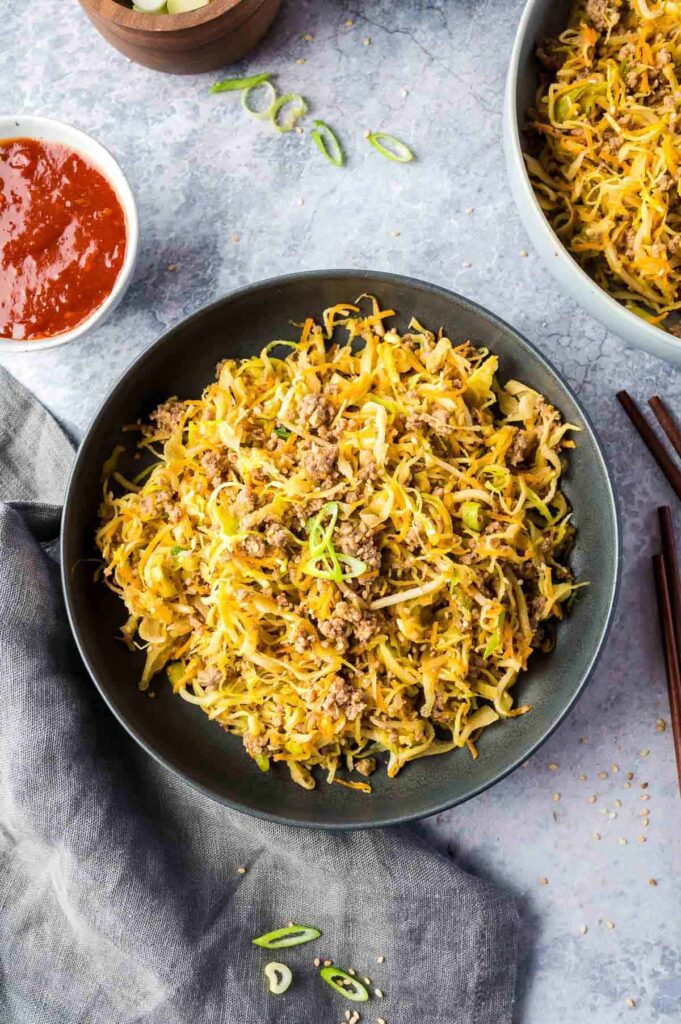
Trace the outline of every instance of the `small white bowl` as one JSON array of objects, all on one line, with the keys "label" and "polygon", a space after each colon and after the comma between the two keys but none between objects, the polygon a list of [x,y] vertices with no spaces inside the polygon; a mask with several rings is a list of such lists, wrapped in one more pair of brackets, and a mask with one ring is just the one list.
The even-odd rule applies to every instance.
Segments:
[{"label": "small white bowl", "polygon": [[27,138],[60,143],[79,153],[100,171],[113,188],[125,214],[126,236],[126,250],[123,263],[110,294],[90,315],[73,329],[51,337],[32,340],[16,340],[0,336],[0,353],[36,351],[53,348],[70,342],[90,331],[106,319],[120,302],[130,283],[136,260],[139,242],[139,223],[135,200],[128,182],[118,163],[107,149],[88,134],[70,125],[50,118],[28,115],[0,116],[0,140]]},{"label": "small white bowl", "polygon": [[522,153],[521,134],[528,108],[534,103],[537,84],[538,65],[534,54],[537,41],[542,37],[557,35],[567,24],[573,0],[528,0],[519,24],[509,64],[504,105],[504,147],[510,187],[522,221],[529,236],[543,261],[565,291],[607,328],[631,345],[677,365],[681,365],[681,340],[632,313],[600,287],[591,279],[567,250],[554,232],[538,202],[528,175]]}]

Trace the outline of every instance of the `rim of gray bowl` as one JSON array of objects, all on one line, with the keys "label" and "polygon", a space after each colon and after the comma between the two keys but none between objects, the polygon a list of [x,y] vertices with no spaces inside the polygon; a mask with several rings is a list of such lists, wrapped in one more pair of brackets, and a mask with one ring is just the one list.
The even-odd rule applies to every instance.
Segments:
[{"label": "rim of gray bowl", "polygon": [[[117,720],[142,749],[164,767],[206,796],[240,813],[292,827],[333,831],[353,831],[399,825],[425,818],[467,802],[503,780],[540,749],[567,717],[588,684],[600,659],[614,621],[620,589],[623,559],[621,517],[610,464],[593,423],[575,392],[552,362],[518,330],[480,304],[449,289],[412,277],[385,272],[356,269],[336,269],[300,272],[272,277],[233,290],[184,318],[161,335],[138,355],[124,370],[108,391],[85,431],[68,480],[63,510],[60,543],[60,563],[62,587],[70,628],[80,655],[99,693]],[[480,784],[463,797],[440,801],[423,813],[394,814],[368,823],[337,822],[321,825],[308,821],[301,821],[254,808],[240,801],[217,795],[207,787],[187,777],[148,744],[118,711],[100,684],[82,643],[71,599],[72,580],[66,571],[65,540],[68,524],[72,487],[83,446],[105,406],[132,370],[149,358],[151,353],[164,344],[165,336],[227,301],[250,292],[296,280],[324,277],[339,278],[364,275],[369,279],[379,278],[395,284],[416,285],[449,299],[454,298],[512,334],[522,348],[528,351],[553,374],[579,410],[592,436],[596,453],[601,462],[608,489],[607,497],[615,521],[614,548],[616,571],[607,613],[598,643],[578,688],[559,716],[527,751],[487,782]]]},{"label": "rim of gray bowl", "polygon": [[553,230],[538,202],[525,167],[520,140],[520,120],[524,114],[518,108],[519,79],[521,63],[532,59],[536,41],[535,22],[541,10],[553,4],[555,0],[528,0],[522,13],[514,41],[507,74],[503,114],[503,134],[507,173],[513,197],[522,222],[543,263],[566,292],[591,315],[621,339],[633,346],[676,365],[681,365],[681,341],[632,313],[595,283],[568,252]]}]

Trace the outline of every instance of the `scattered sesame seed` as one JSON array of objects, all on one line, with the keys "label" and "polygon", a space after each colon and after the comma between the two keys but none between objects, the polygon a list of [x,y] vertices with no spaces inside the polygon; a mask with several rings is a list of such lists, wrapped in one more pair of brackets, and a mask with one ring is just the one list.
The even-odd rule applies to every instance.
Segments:
[{"label": "scattered sesame seed", "polygon": [[355,977],[356,973],[355,969],[351,968],[349,968],[348,973]]},{"label": "scattered sesame seed", "polygon": [[246,874],[247,870],[248,869],[244,866],[239,866],[237,869],[238,873],[244,875],[242,874]]},{"label": "scattered sesame seed", "polygon": [[304,206],[305,201],[304,198],[300,197],[297,201],[297,205],[300,207]]},{"label": "scattered sesame seed", "polygon": [[650,811],[648,808],[642,808],[637,811],[637,815],[644,817],[649,815]]},{"label": "scattered sesame seed", "polygon": [[344,1014],[346,1020],[349,1021],[351,1016],[352,1016],[351,1012],[348,1010],[346,1010]]},{"label": "scattered sesame seed", "polygon": [[579,930],[582,935],[586,934],[588,930],[588,927],[584,924],[582,925],[581,925]]},{"label": "scattered sesame seed", "polygon": [[543,886],[545,886],[549,884],[549,879],[544,876],[540,876],[538,879],[539,884]]},{"label": "scattered sesame seed", "polygon": [[642,844],[646,842],[647,841],[645,836],[644,835],[640,835],[637,837],[637,841]]},{"label": "scattered sesame seed", "polygon": [[579,781],[583,781],[587,780],[587,775],[582,773],[581,772],[578,776]]},{"label": "scattered sesame seed", "polygon": [[588,798],[587,802],[591,804],[595,803],[597,799],[597,795],[592,795]]},{"label": "scattered sesame seed", "polygon": [[303,40],[308,43],[314,41],[314,35],[310,33],[306,33],[303,37]]},{"label": "scattered sesame seed", "polygon": [[599,807],[599,813],[603,816],[607,816],[608,812],[606,807],[601,807],[600,809]]},{"label": "scattered sesame seed", "polygon": [[560,795],[558,792],[554,792],[552,798],[554,802],[556,802],[560,801]]},{"label": "scattered sesame seed", "polygon": [[316,967],[320,967],[321,965],[321,961],[319,957],[316,957],[313,962],[314,966]]},{"label": "scattered sesame seed", "polygon": [[529,767],[529,761],[522,762],[521,769],[525,769]]},{"label": "scattered sesame seed", "polygon": [[626,776],[627,780],[633,780],[634,776],[634,773],[630,771],[626,773]]},{"label": "scattered sesame seed", "polygon": [[649,886],[656,887],[657,887],[658,883],[656,879],[652,878],[651,877],[648,881]]},{"label": "scattered sesame seed", "polygon": [[643,827],[648,827],[649,825],[649,817],[648,819],[647,817],[642,819],[641,823]]},{"label": "scattered sesame seed", "polygon": [[[590,742],[588,737],[581,737],[580,739],[580,743],[583,744],[587,744]],[[558,255],[557,252],[556,255]]]},{"label": "scattered sesame seed", "polygon": [[666,730],[666,723],[665,719],[659,718],[656,722],[655,727],[656,731],[661,733]]},{"label": "scattered sesame seed", "polygon": [[601,771],[597,773],[597,777],[602,780],[604,780],[608,778],[608,773],[605,771]]},{"label": "scattered sesame seed", "polygon": [[611,811],[608,816],[610,818],[608,819],[613,819],[617,818],[617,812],[613,811]]},{"label": "scattered sesame seed", "polygon": [[640,788],[645,790],[646,789],[648,788],[649,783],[647,782],[643,782],[640,784]]},{"label": "scattered sesame seed", "polygon": [[303,129],[300,125],[296,125],[294,130],[296,134],[301,135],[303,134]]},{"label": "scattered sesame seed", "polygon": [[642,793],[644,794],[640,794],[640,800],[643,801],[648,801],[650,796],[646,793]]},{"label": "scattered sesame seed", "polygon": [[650,751],[647,749],[643,749],[639,751],[640,757],[646,757],[649,755]]},{"label": "scattered sesame seed", "polygon": [[367,978],[369,977],[365,977],[362,979],[365,984],[369,986],[371,985],[371,979]]},{"label": "scattered sesame seed", "polygon": [[385,956],[383,955],[381,955],[377,957],[377,961],[380,965],[381,964],[385,962]]},{"label": "scattered sesame seed", "polygon": [[347,18],[344,23],[346,27],[351,28],[349,27],[353,27],[354,23],[353,19]]},{"label": "scattered sesame seed", "polygon": [[635,1008],[636,1007],[636,1003],[634,999],[630,997],[625,1000],[625,1002],[627,1007],[631,1009]]},{"label": "scattered sesame seed", "polygon": [[601,839],[601,837],[600,833],[596,832],[593,832],[592,835],[593,839],[597,841]]},{"label": "scattered sesame seed", "polygon": [[170,272],[176,272],[178,268],[177,264],[172,263],[167,265],[167,271]]},{"label": "scattered sesame seed", "polygon": [[323,961],[323,965],[326,966],[330,966],[332,965],[332,961],[330,959],[326,959]]},{"label": "scattered sesame seed", "polygon": [[631,789],[631,783],[626,781],[623,787],[625,789]]},{"label": "scattered sesame seed", "polygon": [[363,39],[363,44],[366,46],[370,46],[372,42],[372,38],[368,36]]},{"label": "scattered sesame seed", "polygon": [[371,134],[369,130],[368,129],[364,131],[363,136],[365,138],[369,138],[370,134]]},{"label": "scattered sesame seed", "polygon": [[473,265],[470,262],[466,261],[465,260],[462,264],[462,267],[465,268],[469,268]]},{"label": "scattered sesame seed", "polygon": [[612,764],[611,766],[611,770],[614,774],[615,773],[619,772],[619,766],[616,764]]},{"label": "scattered sesame seed", "polygon": [[296,63],[299,65],[306,63],[306,59],[302,57],[300,57],[296,59]]},{"label": "scattered sesame seed", "polygon": [[549,763],[548,768],[550,771],[554,772],[559,770],[559,768],[558,764],[554,763]]},{"label": "scattered sesame seed", "polygon": [[403,87],[400,91],[400,94],[402,98],[407,98],[409,94],[407,89]]},{"label": "scattered sesame seed", "polygon": [[378,1018],[376,1018],[376,1024],[386,1024],[386,1022],[384,1018],[380,1017]]},{"label": "scattered sesame seed", "polygon": [[527,251],[523,249],[519,253],[520,257],[525,258],[529,256],[528,251]]},{"label": "scattered sesame seed", "polygon": [[382,990],[378,988],[374,988],[374,994],[375,994],[377,998],[381,999],[385,996]]},{"label": "scattered sesame seed", "polygon": [[390,236],[393,237],[399,237],[401,234],[401,232],[397,230],[394,230],[390,231]]},{"label": "scattered sesame seed", "polygon": [[614,804],[615,807],[619,809],[622,807],[622,804],[620,800],[619,799],[615,799]]},{"label": "scattered sesame seed", "polygon": [[470,216],[474,211],[474,206],[473,208],[472,206],[465,209],[465,213]]},{"label": "scattered sesame seed", "polygon": [[623,837],[620,837],[619,840],[619,844],[623,846],[627,845],[627,839]]},{"label": "scattered sesame seed", "polygon": [[240,234],[234,233],[230,236],[230,240],[233,242],[239,242],[240,238]]},{"label": "scattered sesame seed", "polygon": [[611,921],[605,921],[606,927],[610,930],[614,930],[615,926],[613,922]]},{"label": "scattered sesame seed", "polygon": [[151,691],[149,691],[148,694],[149,699],[154,699],[156,695],[155,692]]}]

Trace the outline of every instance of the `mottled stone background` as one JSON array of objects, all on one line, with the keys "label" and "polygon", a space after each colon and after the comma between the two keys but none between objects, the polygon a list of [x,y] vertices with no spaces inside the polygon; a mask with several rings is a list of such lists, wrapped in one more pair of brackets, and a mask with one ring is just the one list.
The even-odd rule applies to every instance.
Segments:
[{"label": "mottled stone background", "polygon": [[[627,348],[561,294],[532,251],[510,198],[501,151],[501,100],[508,57],[522,0],[354,0],[288,0],[269,38],[235,72],[276,71],[282,91],[297,90],[310,98],[314,115],[327,119],[342,133],[350,160],[342,172],[326,164],[303,135],[280,137],[243,114],[237,97],[208,95],[212,75],[173,79],[130,64],[98,36],[73,0],[4,2],[0,28],[0,92],[4,112],[42,113],[68,120],[98,136],[119,158],[138,198],[143,241],[134,284],[114,318],[94,335],[64,349],[7,358],[2,361],[76,434],[81,433],[116,377],[147,344],[182,317],[239,285],[298,268],[365,267],[411,274],[460,291],[505,317],[543,349],[573,384],[600,431],[612,463],[624,515],[626,558],[619,611],[608,649],[590,686],[569,719],[528,765],[468,805],[422,823],[420,829],[463,864],[508,888],[518,899],[524,923],[517,1021],[532,1024],[679,1020],[681,1015],[679,806],[670,731],[656,732],[655,720],[668,714],[649,569],[656,504],[675,500],[613,399],[622,386],[641,400],[657,391],[680,409],[681,375],[669,366]],[[420,159],[407,168],[384,161],[364,142],[365,128],[389,130],[409,141]],[[650,827],[642,828],[639,810],[650,809]],[[626,771],[635,772],[630,789],[624,789]]]}]

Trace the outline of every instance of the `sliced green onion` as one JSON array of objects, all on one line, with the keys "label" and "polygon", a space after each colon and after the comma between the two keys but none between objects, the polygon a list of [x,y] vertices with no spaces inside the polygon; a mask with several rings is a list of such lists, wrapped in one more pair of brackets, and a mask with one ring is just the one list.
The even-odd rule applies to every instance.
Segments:
[{"label": "sliced green onion", "polygon": [[335,990],[346,998],[352,1001],[363,1002],[368,1001],[369,997],[369,993],[367,989],[357,978],[338,968],[333,966],[329,966],[321,969],[320,974],[323,980]]},{"label": "sliced green onion", "polygon": [[169,14],[176,14],[187,13],[201,8],[208,5],[211,0],[167,0],[167,9]]},{"label": "sliced green onion", "polygon": [[166,5],[166,0],[134,0],[133,9],[138,12],[151,14],[164,12],[163,11]]},{"label": "sliced green onion", "polygon": [[345,157],[342,147],[338,138],[329,125],[320,120],[314,120],[315,127],[311,134],[315,144],[324,157],[335,166],[339,167],[343,166]]},{"label": "sliced green onion", "polygon": [[499,615],[497,621],[497,626],[495,632],[490,636],[483,653],[483,658],[488,658],[502,645],[502,633],[505,617],[505,613],[503,610]]},{"label": "sliced green onion", "polygon": [[259,754],[254,757],[254,759],[259,769],[264,773],[268,771],[270,766],[270,762],[269,757],[263,754]]},{"label": "sliced green onion", "polygon": [[273,961],[265,965],[264,969],[264,973],[267,979],[269,992],[273,994],[278,995],[285,993],[291,985],[292,979],[292,972],[288,966],[278,962]]},{"label": "sliced green onion", "polygon": [[481,474],[489,478],[485,485],[486,488],[493,493],[499,494],[503,492],[507,486],[510,480],[510,472],[506,467],[493,465],[484,467],[481,471]]},{"label": "sliced green onion", "polygon": [[410,148],[403,142],[392,135],[384,132],[372,132],[367,137],[368,141],[380,154],[389,159],[399,163],[406,163],[414,160],[414,155]]},{"label": "sliced green onion", "polygon": [[292,436],[292,432],[284,426],[279,426],[274,429],[274,434],[280,438],[286,440]]},{"label": "sliced green onion", "polygon": [[356,557],[344,554],[336,555],[342,564],[348,568],[343,572],[343,580],[355,578],[362,575],[367,572],[367,564],[363,561]]},{"label": "sliced green onion", "polygon": [[483,522],[482,507],[480,502],[472,501],[464,501],[460,508],[462,521],[466,527],[475,532],[480,532],[484,526]]},{"label": "sliced green onion", "polygon": [[182,662],[177,661],[168,665],[166,670],[170,683],[174,686],[178,683],[184,674],[185,670]]},{"label": "sliced green onion", "polygon": [[[269,113],[273,127],[278,131],[283,133],[291,131],[298,120],[302,118],[308,110],[308,106],[301,94],[290,93],[280,97],[273,103]],[[277,119],[281,109],[290,104],[297,104],[289,113],[288,117],[281,122]]]},{"label": "sliced green onion", "polygon": [[266,81],[271,77],[271,73],[262,73],[248,77],[227,79],[213,84],[208,91],[211,93],[220,93],[230,91],[237,91],[250,89]]},{"label": "sliced green onion", "polygon": [[268,949],[284,948],[306,943],[317,939],[322,933],[314,927],[297,925],[293,924],[267,933],[252,940],[253,944]]},{"label": "sliced green onion", "polygon": [[[264,80],[243,90],[241,96],[241,101],[243,109],[251,116],[260,120],[265,120],[270,117],[271,111],[276,98],[276,90],[269,80]],[[252,93],[263,89],[267,94],[269,101],[268,105],[261,110],[257,110],[250,106],[248,98]]]},{"label": "sliced green onion", "polygon": [[171,549],[170,553],[174,558],[182,552],[189,549],[182,547],[178,545],[174,545]]},{"label": "sliced green onion", "polygon": [[[337,520],[339,509],[338,502],[326,502],[316,515],[307,521],[306,528],[308,532],[310,555],[312,559],[321,555],[329,545]],[[329,521],[323,532],[321,524],[328,515]]]}]

